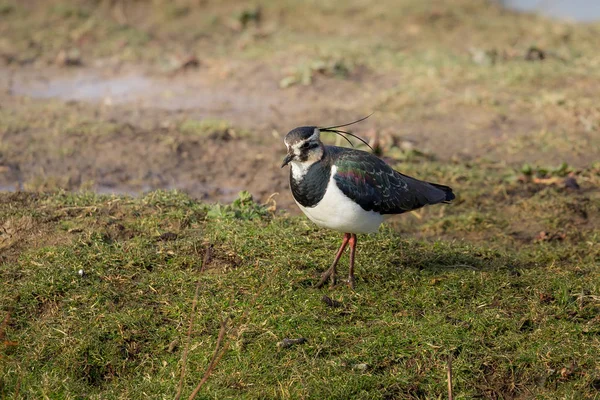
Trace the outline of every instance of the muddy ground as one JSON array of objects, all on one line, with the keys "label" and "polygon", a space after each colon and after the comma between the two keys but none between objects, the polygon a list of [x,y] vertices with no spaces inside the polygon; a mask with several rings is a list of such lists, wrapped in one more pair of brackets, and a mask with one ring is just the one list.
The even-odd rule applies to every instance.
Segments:
[{"label": "muddy ground", "polygon": [[[210,201],[230,201],[241,190],[247,190],[262,200],[278,192],[278,204],[287,209],[293,204],[288,190],[287,171],[278,168],[285,151],[281,140],[287,131],[298,125],[327,125],[346,122],[371,112],[370,105],[378,86],[399,81],[392,73],[386,76],[365,73],[351,80],[321,79],[310,85],[280,90],[276,73],[267,65],[248,62],[211,68],[205,67],[168,77],[144,72],[132,65],[126,68],[22,69],[2,69],[3,112],[23,118],[48,119],[44,127],[34,129],[25,125],[17,129],[9,128],[2,132],[3,153],[0,185],[5,188],[35,187],[45,181],[73,191],[83,185],[100,192],[137,194],[142,191],[176,188]],[[559,160],[575,165],[584,165],[598,155],[594,153],[578,154],[565,146],[549,154],[534,146],[514,151],[504,144],[527,132],[536,132],[542,124],[533,116],[510,117],[459,110],[458,115],[443,115],[422,121],[404,123],[388,115],[376,113],[353,131],[371,141],[378,135],[409,144],[443,161],[484,159],[518,165],[529,162],[552,164]],[[189,121],[215,120],[215,126],[207,126],[208,132],[182,132],[182,122]],[[69,134],[58,120],[69,119],[72,113],[80,120],[68,128]],[[96,130],[87,133],[85,128],[98,126]],[[221,121],[228,121],[221,127],[217,126]]]},{"label": "muddy ground", "polygon": [[[311,86],[283,90],[278,87],[278,78],[268,66],[255,63],[240,63],[198,69],[169,76],[153,74],[136,65],[123,68],[30,69],[3,70],[3,106],[5,113],[25,118],[31,108],[41,109],[39,118],[60,120],[71,113],[95,126],[100,120],[111,126],[100,126],[91,136],[83,132],[80,124],[74,125],[72,134],[65,135],[59,129],[51,134],[45,129],[8,129],[3,134],[3,142],[8,149],[3,160],[4,168],[0,183],[3,187],[17,187],[40,175],[61,183],[69,189],[76,189],[84,182],[97,191],[133,194],[154,189],[181,189],[196,197],[213,201],[230,201],[241,190],[248,190],[263,200],[275,192],[281,193],[282,204],[290,205],[291,198],[287,194],[287,171],[278,168],[285,151],[282,140],[286,131],[298,125],[328,124],[332,121],[342,121],[366,113],[361,106],[364,87],[380,84],[386,77],[374,77],[368,80],[325,82]],[[195,132],[189,121],[208,121],[207,125]],[[338,98],[347,96],[351,99],[343,107],[333,106]],[[185,126],[192,127],[192,132],[186,132]],[[369,121],[364,126],[375,125]]]},{"label": "muddy ground", "polygon": [[[344,55],[345,45],[329,36],[313,48],[282,45],[277,35],[292,31],[296,39],[307,32],[288,27],[295,11],[280,5],[268,4],[250,35],[244,27],[230,25],[241,20],[238,6],[206,3],[218,22],[225,15],[221,29],[232,41],[210,48],[211,34],[203,31],[194,50],[179,54],[169,65],[141,56],[124,56],[125,50],[143,51],[159,48],[165,54],[170,45],[180,46],[177,34],[166,35],[143,24],[145,12],[136,7],[127,8],[125,21],[118,6],[109,10],[109,19],[155,36],[142,45],[127,37],[114,57],[89,48],[88,42],[111,43],[113,36],[79,34],[91,18],[83,5],[68,6],[55,1],[52,23],[80,20],[64,39],[46,25],[36,25],[39,30],[56,33],[58,44],[47,44],[42,37],[11,30],[15,42],[2,41],[3,63],[0,67],[0,187],[6,190],[92,189],[99,192],[135,194],[154,189],[181,189],[200,199],[229,202],[243,188],[263,201],[276,192],[278,205],[286,209],[293,205],[288,189],[287,170],[278,168],[285,151],[281,141],[287,131],[299,125],[328,125],[342,123],[375,113],[352,131],[387,150],[394,149],[449,163],[496,163],[520,169],[523,164],[555,166],[565,162],[576,168],[587,166],[600,158],[598,127],[600,109],[592,102],[599,88],[593,60],[574,56],[566,60],[565,32],[576,38],[590,33],[570,25],[504,11],[474,2],[463,2],[497,17],[500,26],[480,28],[473,19],[438,5],[431,10],[407,8],[406,41],[397,45],[391,30],[395,23],[393,17],[376,26],[368,24],[375,17],[359,14],[360,23],[341,31],[340,37],[360,41],[369,25],[384,51],[362,48],[350,57]],[[500,36],[502,25],[521,26],[521,35],[549,46],[541,50]],[[335,21],[325,6],[315,18],[328,18],[338,27],[352,14],[348,9]],[[17,5],[3,16],[15,26],[23,15]],[[401,170],[403,158],[389,152],[389,159]],[[402,61],[388,59],[391,51],[396,58],[402,53]],[[338,138],[324,137],[330,143],[340,143]],[[473,47],[488,40],[491,47]],[[41,49],[28,59],[31,49]],[[26,36],[31,43],[20,45]],[[468,24],[456,24],[464,17]]]}]

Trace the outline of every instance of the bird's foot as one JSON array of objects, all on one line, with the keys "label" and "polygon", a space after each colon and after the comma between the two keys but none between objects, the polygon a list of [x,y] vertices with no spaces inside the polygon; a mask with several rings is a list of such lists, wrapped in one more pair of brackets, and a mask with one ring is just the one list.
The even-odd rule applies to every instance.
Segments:
[{"label": "bird's foot", "polygon": [[355,289],[355,279],[353,275],[350,275],[347,282],[349,287],[353,290]]},{"label": "bird's foot", "polygon": [[336,276],[335,271],[330,268],[322,274],[321,279],[317,285],[316,287],[319,288],[323,287],[324,285],[327,281],[329,278],[331,281],[329,286],[333,288],[336,284]]}]

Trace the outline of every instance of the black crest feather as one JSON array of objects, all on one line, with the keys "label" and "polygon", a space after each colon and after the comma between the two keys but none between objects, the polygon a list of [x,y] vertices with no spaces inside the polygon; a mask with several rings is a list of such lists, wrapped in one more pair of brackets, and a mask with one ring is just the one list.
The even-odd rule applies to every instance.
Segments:
[{"label": "black crest feather", "polygon": [[348,139],[345,135],[351,136],[357,139],[363,143],[372,150],[374,149],[368,144],[368,142],[356,135],[348,131],[340,130],[336,128],[338,128],[347,126],[355,124],[360,122],[370,117],[374,113],[372,113],[362,118],[352,122],[334,126],[326,127],[319,127],[318,130],[326,132],[332,132],[337,134],[345,139],[349,143],[354,147],[353,143]]}]

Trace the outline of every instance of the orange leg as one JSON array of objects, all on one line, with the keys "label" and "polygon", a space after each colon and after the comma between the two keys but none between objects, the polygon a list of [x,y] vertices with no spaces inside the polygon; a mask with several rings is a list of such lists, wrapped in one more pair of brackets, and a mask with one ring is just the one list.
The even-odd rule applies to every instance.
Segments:
[{"label": "orange leg", "polygon": [[354,269],[355,253],[357,241],[357,237],[356,234],[351,234],[351,236],[349,240],[350,248],[350,260],[349,271],[348,284],[350,288],[354,289],[355,278],[354,277]]},{"label": "orange leg", "polygon": [[336,282],[336,266],[348,243],[352,239],[352,234],[348,233],[345,233],[342,243],[337,253],[333,263],[330,268],[323,273],[321,279],[317,285],[318,289],[324,285],[328,278],[331,278],[331,286],[334,286]]}]

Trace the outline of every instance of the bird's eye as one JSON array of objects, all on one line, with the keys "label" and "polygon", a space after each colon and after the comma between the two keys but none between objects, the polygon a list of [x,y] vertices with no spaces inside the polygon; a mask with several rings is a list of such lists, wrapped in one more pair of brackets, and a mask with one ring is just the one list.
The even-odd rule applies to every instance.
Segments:
[{"label": "bird's eye", "polygon": [[305,142],[300,148],[304,150],[304,149],[308,149],[310,145],[310,143],[309,142]]}]

